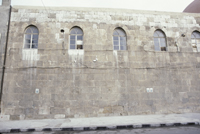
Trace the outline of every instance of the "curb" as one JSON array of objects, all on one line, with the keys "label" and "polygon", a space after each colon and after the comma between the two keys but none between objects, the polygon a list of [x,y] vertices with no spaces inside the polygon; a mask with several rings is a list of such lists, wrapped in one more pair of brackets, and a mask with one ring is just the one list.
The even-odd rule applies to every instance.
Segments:
[{"label": "curb", "polygon": [[7,129],[1,130],[0,128],[0,134],[3,133],[11,133],[28,132],[39,132],[44,131],[42,132],[59,131],[86,131],[103,130],[107,130],[124,129],[131,129],[144,128],[148,128],[165,127],[170,127],[187,126],[195,126],[200,125],[200,122],[189,122],[185,123],[170,123],[154,124],[142,124],[126,125],[110,126],[104,126],[88,127],[75,127],[59,128],[49,128],[37,129],[33,128],[23,129]]}]

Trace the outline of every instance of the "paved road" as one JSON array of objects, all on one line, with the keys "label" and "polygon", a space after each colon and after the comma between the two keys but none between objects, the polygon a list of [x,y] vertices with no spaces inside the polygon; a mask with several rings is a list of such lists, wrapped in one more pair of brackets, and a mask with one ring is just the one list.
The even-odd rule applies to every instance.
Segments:
[{"label": "paved road", "polygon": [[[200,126],[198,126],[193,127],[173,127],[157,128],[151,128],[135,129],[118,130],[112,130],[96,131],[79,131],[61,132],[60,131],[54,132],[33,132],[29,133],[25,132],[26,133],[11,133],[14,134],[200,134]],[[4,133],[7,134],[9,133]]]}]

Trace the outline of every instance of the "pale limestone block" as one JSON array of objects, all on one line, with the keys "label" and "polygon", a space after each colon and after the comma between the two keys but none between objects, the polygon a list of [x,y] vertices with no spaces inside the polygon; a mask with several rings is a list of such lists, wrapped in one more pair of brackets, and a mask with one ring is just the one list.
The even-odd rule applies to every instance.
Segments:
[{"label": "pale limestone block", "polygon": [[10,115],[2,115],[1,113],[0,117],[0,121],[6,121],[10,120]]},{"label": "pale limestone block", "polygon": [[151,26],[155,26],[155,22],[149,22],[150,27]]},{"label": "pale limestone block", "polygon": [[55,35],[55,39],[59,40],[60,38],[59,33],[56,33]]},{"label": "pale limestone block", "polygon": [[56,119],[64,119],[65,118],[65,114],[57,114],[53,117]]},{"label": "pale limestone block", "polygon": [[97,25],[95,24],[93,24],[93,29],[97,29]]},{"label": "pale limestone block", "polygon": [[35,13],[31,13],[30,12],[29,17],[33,18],[39,15]]},{"label": "pale limestone block", "polygon": [[25,115],[23,114],[21,114],[19,118],[21,119],[19,120],[24,120],[25,119]]},{"label": "pale limestone block", "polygon": [[24,22],[28,22],[30,20],[27,18],[20,18],[19,21]]},{"label": "pale limestone block", "polygon": [[197,57],[197,61],[200,62],[200,57]]},{"label": "pale limestone block", "polygon": [[18,13],[26,13],[26,9],[20,9],[19,8]]}]

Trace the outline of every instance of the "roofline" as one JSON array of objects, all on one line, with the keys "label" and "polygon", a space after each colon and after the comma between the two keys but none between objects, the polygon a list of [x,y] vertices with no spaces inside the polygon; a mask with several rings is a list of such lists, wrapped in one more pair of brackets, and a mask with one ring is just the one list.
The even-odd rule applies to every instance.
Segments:
[{"label": "roofline", "polygon": [[93,11],[110,12],[117,12],[124,13],[122,12],[130,13],[134,13],[132,12],[136,13],[149,14],[149,13],[152,14],[159,14],[157,15],[162,14],[160,15],[165,14],[167,15],[168,14],[187,15],[187,14],[190,15],[195,15],[200,16],[200,14],[196,13],[177,12],[160,11],[143,10],[132,9],[116,8],[109,8],[93,7],[53,7],[49,6],[45,8],[46,7],[40,6],[23,6],[17,5],[19,6],[12,6],[12,8],[17,9],[40,9],[47,10],[64,11]]}]

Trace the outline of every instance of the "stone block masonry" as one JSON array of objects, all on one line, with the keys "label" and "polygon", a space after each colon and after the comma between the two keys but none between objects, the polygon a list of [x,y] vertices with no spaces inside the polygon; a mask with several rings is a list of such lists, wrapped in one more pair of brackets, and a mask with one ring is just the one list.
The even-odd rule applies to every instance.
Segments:
[{"label": "stone block masonry", "polygon": [[[41,7],[12,7],[7,55],[6,66],[3,90],[2,106],[2,114],[9,115],[11,120],[28,119],[83,117],[117,116],[141,114],[160,114],[177,113],[200,112],[200,59],[199,52],[194,52],[191,43],[191,35],[193,31],[200,31],[199,14],[174,13],[142,11],[119,9],[75,8],[56,8],[50,7],[46,10]],[[32,24],[38,28],[39,32],[38,49],[24,49],[24,33],[26,28]],[[75,26],[80,27],[83,32],[83,49],[73,50],[69,48],[70,41],[69,36],[70,30]],[[113,31],[119,27],[125,31],[127,40],[127,50],[113,50]],[[167,51],[155,51],[153,34],[158,28],[166,34],[167,46]],[[180,52],[178,50],[175,41],[179,43]],[[185,38],[180,36],[185,33]],[[64,29],[64,33],[60,32]]]},{"label": "stone block masonry", "polygon": [[[0,4],[0,19],[1,17],[0,25],[0,83],[1,87],[0,88],[0,105],[1,103],[2,93],[2,89],[4,73],[5,56],[7,43],[8,34],[8,30],[10,14],[10,8],[11,10],[10,4],[10,0],[2,0],[2,2]],[[1,112],[1,108],[0,110]]]}]

